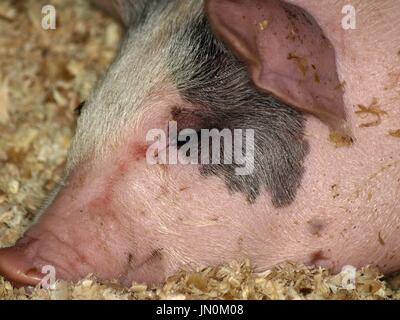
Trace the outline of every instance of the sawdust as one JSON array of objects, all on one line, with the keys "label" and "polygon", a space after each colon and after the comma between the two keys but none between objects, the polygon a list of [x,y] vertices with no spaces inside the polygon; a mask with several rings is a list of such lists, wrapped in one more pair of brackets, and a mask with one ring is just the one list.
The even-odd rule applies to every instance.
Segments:
[{"label": "sawdust", "polygon": [[378,104],[378,102],[377,98],[373,98],[371,104],[367,107],[361,104],[357,105],[358,109],[354,112],[362,118],[364,118],[372,115],[372,116],[376,118],[376,120],[369,122],[363,123],[358,126],[361,128],[374,127],[380,125],[382,121],[381,116],[387,114],[386,112],[382,110]]},{"label": "sawdust", "polygon": [[396,138],[400,138],[400,129],[396,129],[398,130],[391,130],[389,131],[389,135]]},{"label": "sawdust", "polygon": [[322,268],[311,268],[299,265],[288,263],[269,271],[261,273],[255,273],[247,260],[241,263],[234,262],[224,266],[206,268],[193,272],[183,270],[168,279],[164,285],[154,288],[149,288],[145,285],[135,283],[128,289],[121,287],[116,283],[101,284],[92,277],[88,277],[75,284],[62,281],[57,283],[53,289],[34,288],[28,289],[24,288],[16,289],[0,277],[0,299],[122,299],[126,300],[135,299],[152,299],[175,300],[202,299],[262,299],[266,300],[273,299],[393,299],[400,299],[400,293],[395,291],[390,288],[376,269],[369,267],[357,271],[355,283],[348,276],[347,269],[336,275],[332,275],[326,270]]},{"label": "sawdust", "polygon": [[[54,187],[60,178],[76,121],[74,110],[88,95],[95,82],[111,61],[115,53],[120,36],[120,29],[111,19],[96,11],[90,10],[88,0],[1,0],[0,5],[0,230],[0,247],[12,245],[21,236],[45,197]],[[308,299],[400,299],[399,276],[384,281],[376,269],[369,267],[358,270],[354,290],[345,281],[346,274],[332,275],[326,270],[287,263],[275,269],[259,274],[254,272],[247,261],[241,263],[233,262],[227,265],[213,268],[209,267],[195,272],[181,270],[162,285],[153,289],[141,284],[135,284],[129,289],[121,288],[117,283],[99,283],[91,276],[76,283],[58,282],[52,290],[38,288],[17,289],[0,277],[0,299]],[[55,5],[57,12],[57,29],[45,31],[41,27],[41,7],[48,4]]]},{"label": "sawdust", "polygon": [[269,23],[269,21],[265,19],[266,20],[264,20],[260,22],[259,23],[260,30],[264,30],[268,27]]},{"label": "sawdust", "polygon": [[308,63],[306,59],[306,58],[298,56],[297,55],[293,53],[289,53],[287,59],[293,61],[296,65],[300,73],[305,77],[308,71]]},{"label": "sawdust", "polygon": [[353,144],[353,140],[352,137],[349,136],[341,133],[337,131],[331,131],[329,135],[329,141],[334,144],[337,148],[342,147],[348,147],[352,145]]}]

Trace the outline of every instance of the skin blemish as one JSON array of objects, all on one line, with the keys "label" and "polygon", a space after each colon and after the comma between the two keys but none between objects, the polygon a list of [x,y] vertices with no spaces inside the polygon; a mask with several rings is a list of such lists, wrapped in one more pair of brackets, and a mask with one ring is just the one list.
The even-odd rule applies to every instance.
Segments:
[{"label": "skin blemish", "polygon": [[242,250],[243,244],[244,239],[242,238],[244,237],[240,236],[237,241],[239,249],[240,250]]},{"label": "skin blemish", "polygon": [[181,191],[185,191],[191,188],[187,186],[179,188],[179,191],[183,192]]},{"label": "skin blemish", "polygon": [[338,192],[338,186],[337,184],[333,184],[332,186],[331,184],[330,190],[331,188],[332,195],[334,199],[338,197],[340,194]]},{"label": "skin blemish", "polygon": [[122,160],[118,162],[117,169],[116,173],[118,177],[120,177],[124,175],[128,169],[128,162],[124,161],[122,161]]},{"label": "skin blemish", "polygon": [[137,161],[141,160],[145,158],[146,158],[146,154],[149,146],[146,144],[137,143],[133,145],[133,146],[130,150],[130,155]]},{"label": "skin blemish", "polygon": [[314,80],[316,83],[320,83],[320,77],[318,73],[316,71],[314,74]]},{"label": "skin blemish", "polygon": [[383,246],[385,245],[385,241],[383,239],[381,235],[381,233],[379,230],[378,235],[378,239],[379,243]]},{"label": "skin blemish", "polygon": [[172,120],[176,121],[177,120],[178,120],[183,111],[184,110],[180,107],[175,106],[175,107],[172,108],[171,113]]},{"label": "skin blemish", "polygon": [[315,218],[308,221],[307,222],[307,227],[310,233],[315,236],[319,237],[321,236],[321,232],[325,227],[325,222],[318,218]]},{"label": "skin blemish", "polygon": [[131,265],[133,261],[133,256],[130,252],[128,255],[128,264]]},{"label": "skin blemish", "polygon": [[310,259],[310,265],[315,265],[320,261],[324,260],[328,260],[328,259],[324,254],[322,250],[319,250],[311,254]]},{"label": "skin blemish", "polygon": [[156,198],[157,199],[159,199],[163,197],[166,197],[170,192],[168,185],[165,183],[161,183],[160,186],[160,191]]},{"label": "skin blemish", "polygon": [[388,74],[388,78],[389,78],[386,85],[385,85],[383,89],[386,90],[384,91],[396,89],[400,84],[400,72],[391,72],[389,73]]}]

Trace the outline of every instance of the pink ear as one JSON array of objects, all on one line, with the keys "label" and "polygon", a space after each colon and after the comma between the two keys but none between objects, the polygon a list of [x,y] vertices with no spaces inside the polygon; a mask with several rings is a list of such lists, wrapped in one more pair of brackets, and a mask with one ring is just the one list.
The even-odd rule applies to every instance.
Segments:
[{"label": "pink ear", "polygon": [[323,34],[321,29],[313,18],[303,10],[296,6],[277,0],[206,0],[206,8],[210,22],[215,33],[247,64],[252,79],[258,87],[271,93],[296,108],[313,114],[337,129],[344,126],[346,117],[343,100],[343,91],[337,75],[335,56],[335,52],[329,41]]}]

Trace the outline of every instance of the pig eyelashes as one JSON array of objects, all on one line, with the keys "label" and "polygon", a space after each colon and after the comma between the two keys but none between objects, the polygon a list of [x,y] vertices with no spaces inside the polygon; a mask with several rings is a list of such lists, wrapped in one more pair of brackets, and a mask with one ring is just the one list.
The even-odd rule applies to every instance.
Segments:
[{"label": "pig eyelashes", "polygon": [[87,101],[83,101],[74,109],[74,113],[78,116],[80,116],[83,108],[86,102]]}]

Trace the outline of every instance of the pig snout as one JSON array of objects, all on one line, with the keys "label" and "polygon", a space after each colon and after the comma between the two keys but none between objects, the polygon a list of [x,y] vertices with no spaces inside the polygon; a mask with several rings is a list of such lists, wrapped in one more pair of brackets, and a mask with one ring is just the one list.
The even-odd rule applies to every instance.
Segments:
[{"label": "pig snout", "polygon": [[22,249],[17,245],[12,248],[6,248],[0,249],[0,274],[5,277],[16,285],[31,285],[33,286],[39,284],[43,276],[37,269],[33,268],[31,263],[26,257]]},{"label": "pig snout", "polygon": [[[157,248],[152,251],[147,242],[137,238],[142,235],[144,240],[146,230],[136,230],[136,224],[131,218],[131,210],[127,211],[126,204],[138,211],[139,202],[138,198],[134,203],[124,199],[126,196],[124,190],[126,181],[124,176],[129,174],[125,160],[118,160],[115,165],[109,165],[101,170],[102,174],[97,177],[98,170],[85,169],[83,174],[74,172],[66,179],[62,188],[50,205],[40,217],[39,221],[31,227],[17,243],[15,247],[0,249],[0,273],[17,285],[36,285],[52,272],[57,279],[76,280],[84,277],[89,274],[93,274],[102,279],[119,279],[124,285],[129,285],[133,275],[149,283],[159,282],[163,276],[161,265],[157,260]],[[143,272],[142,266],[148,263],[149,267],[144,275],[140,276]],[[158,273],[152,273],[150,269],[158,267]],[[135,158],[140,156],[135,151]],[[146,239],[151,243],[151,236]]]},{"label": "pig snout", "polygon": [[[340,270],[343,265],[363,266],[372,263],[387,272],[399,269],[399,205],[400,149],[395,137],[388,134],[398,124],[399,112],[392,96],[386,98],[379,86],[371,86],[369,82],[381,83],[388,71],[382,66],[366,64],[366,61],[378,61],[382,54],[379,50],[362,50],[362,43],[351,33],[329,37],[342,40],[334,48],[316,21],[329,25],[329,10],[316,20],[301,9],[280,1],[207,1],[206,10],[202,1],[100,1],[112,10],[128,28],[117,57],[81,110],[74,139],[68,156],[64,179],[54,198],[14,247],[0,249],[0,273],[19,285],[34,285],[44,280],[53,269],[56,279],[77,280],[91,273],[103,280],[117,279],[127,287],[134,281],[158,283],[182,267],[195,267],[221,264],[236,259],[250,258],[258,272],[288,260]],[[212,130],[231,135],[215,148],[220,159],[229,154],[225,163],[200,162],[210,151],[210,140],[203,140],[203,134]],[[350,127],[352,137],[343,137],[342,145],[332,138],[332,129],[338,130]],[[386,45],[384,52],[398,52],[399,41],[381,39]],[[365,57],[356,60],[341,47],[342,43]],[[193,150],[195,163],[187,164],[179,160]],[[240,140],[240,158],[231,148],[237,136]],[[191,133],[182,141],[173,135],[190,129]],[[384,60],[387,65],[398,63],[398,55],[393,55]],[[371,113],[360,115],[351,108],[357,105]],[[363,42],[371,38],[370,49],[377,46],[367,29]],[[369,120],[379,108],[383,109],[382,118]],[[371,82],[364,81],[363,70],[371,70]],[[358,23],[368,25],[368,16],[361,15]],[[238,174],[247,164],[252,170]],[[197,148],[188,148],[188,140]]]}]

